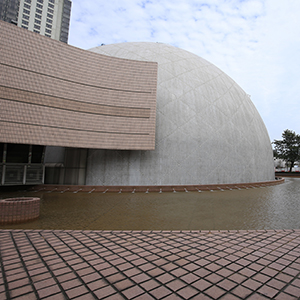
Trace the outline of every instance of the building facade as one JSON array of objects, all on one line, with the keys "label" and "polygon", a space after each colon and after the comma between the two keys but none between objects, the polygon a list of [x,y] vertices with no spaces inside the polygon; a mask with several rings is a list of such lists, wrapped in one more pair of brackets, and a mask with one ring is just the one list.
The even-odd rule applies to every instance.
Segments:
[{"label": "building facade", "polygon": [[[14,184],[32,184],[35,179],[51,184],[84,184],[92,186],[175,186],[271,182],[275,179],[272,147],[265,125],[250,98],[230,77],[205,59],[181,49],[161,43],[125,43],[101,46],[88,51],[76,48],[0,21],[0,108],[0,150],[3,185]],[[39,172],[41,165],[45,169],[44,173]]]},{"label": "building facade", "polygon": [[[33,170],[33,164],[42,162],[47,169],[49,180],[53,181],[52,177],[61,178],[63,183],[85,183],[86,149],[95,148],[126,150],[153,150],[155,146],[155,135],[157,63],[127,60],[101,55],[67,45],[58,41],[41,36],[0,20],[0,108],[0,158],[0,167],[2,171],[2,184],[29,184],[27,170]],[[52,146],[43,156],[44,149],[36,146]],[[65,167],[55,175],[59,166]],[[36,152],[34,161],[29,159]],[[39,180],[44,177],[36,174]]]},{"label": "building facade", "polygon": [[18,26],[43,35],[60,41],[66,43],[68,42],[68,35],[70,18],[71,8],[71,1],[67,0],[0,0],[0,19],[4,21],[18,25]]}]

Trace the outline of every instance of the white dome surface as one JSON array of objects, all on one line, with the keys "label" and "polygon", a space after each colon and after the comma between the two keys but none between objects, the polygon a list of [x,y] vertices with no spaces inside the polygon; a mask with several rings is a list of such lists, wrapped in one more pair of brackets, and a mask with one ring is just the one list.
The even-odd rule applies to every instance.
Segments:
[{"label": "white dome surface", "polygon": [[189,52],[166,44],[138,42],[107,45],[94,48],[91,51],[106,55],[129,59],[158,62],[157,104],[156,119],[156,149],[152,151],[125,151],[103,150],[89,150],[87,170],[87,185],[183,185],[237,183],[244,183],[274,180],[273,154],[269,137],[265,126],[259,114],[247,94],[227,75],[211,63]]}]

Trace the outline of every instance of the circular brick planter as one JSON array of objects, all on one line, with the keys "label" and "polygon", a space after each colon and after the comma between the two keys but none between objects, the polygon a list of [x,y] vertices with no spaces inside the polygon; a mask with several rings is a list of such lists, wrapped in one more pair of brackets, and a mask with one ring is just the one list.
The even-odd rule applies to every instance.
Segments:
[{"label": "circular brick planter", "polygon": [[40,198],[27,197],[17,198],[0,199],[0,224],[9,224],[25,222],[31,220],[38,218],[40,213]]}]

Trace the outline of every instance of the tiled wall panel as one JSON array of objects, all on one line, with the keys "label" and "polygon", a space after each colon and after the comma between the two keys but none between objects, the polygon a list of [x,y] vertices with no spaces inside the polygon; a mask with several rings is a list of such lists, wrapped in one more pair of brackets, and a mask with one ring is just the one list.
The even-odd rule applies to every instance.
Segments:
[{"label": "tiled wall panel", "polygon": [[73,47],[25,30],[4,22],[0,22],[0,132],[0,142],[34,144],[58,146],[106,149],[119,149],[152,150],[155,146],[156,87],[157,83],[157,63],[114,58]]}]

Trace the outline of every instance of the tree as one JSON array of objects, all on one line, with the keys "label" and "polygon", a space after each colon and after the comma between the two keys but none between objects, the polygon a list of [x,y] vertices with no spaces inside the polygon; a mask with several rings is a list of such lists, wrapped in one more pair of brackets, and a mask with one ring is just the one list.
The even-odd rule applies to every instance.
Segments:
[{"label": "tree", "polygon": [[293,167],[294,167],[295,162],[299,161],[300,159],[300,135],[298,135],[293,131],[287,129],[283,132],[282,136],[283,140],[274,140],[273,144],[275,145],[274,154],[275,158],[278,158],[284,160],[290,168],[289,171],[291,172]]}]

